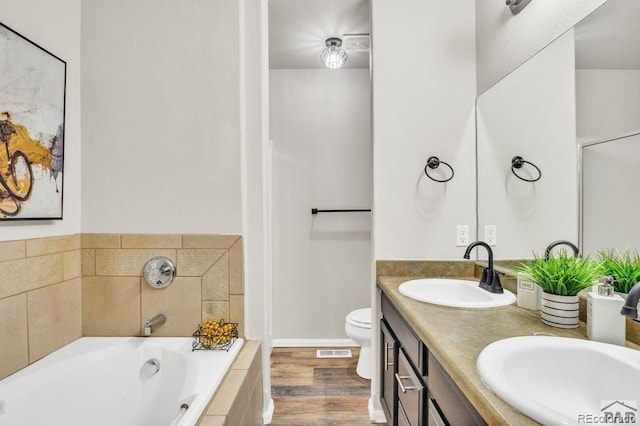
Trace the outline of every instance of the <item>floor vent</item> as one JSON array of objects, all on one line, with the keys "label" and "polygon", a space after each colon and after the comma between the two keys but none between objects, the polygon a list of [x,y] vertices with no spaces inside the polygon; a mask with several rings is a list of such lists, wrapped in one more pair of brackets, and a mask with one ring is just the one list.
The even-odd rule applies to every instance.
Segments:
[{"label": "floor vent", "polygon": [[330,350],[316,350],[316,358],[351,358],[352,354],[350,349],[332,349]]}]

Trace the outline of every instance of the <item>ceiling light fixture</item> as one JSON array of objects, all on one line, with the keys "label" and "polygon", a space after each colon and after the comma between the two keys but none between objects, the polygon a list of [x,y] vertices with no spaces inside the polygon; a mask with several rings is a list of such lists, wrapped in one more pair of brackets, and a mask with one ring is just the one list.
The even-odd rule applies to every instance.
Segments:
[{"label": "ceiling light fixture", "polygon": [[331,37],[326,39],[325,43],[326,47],[321,54],[321,61],[327,68],[332,69],[336,69],[342,67],[346,63],[348,56],[346,52],[342,47],[342,40],[337,37]]},{"label": "ceiling light fixture", "polygon": [[531,0],[506,0],[506,5],[508,5],[513,15],[516,15],[523,9],[528,5]]}]

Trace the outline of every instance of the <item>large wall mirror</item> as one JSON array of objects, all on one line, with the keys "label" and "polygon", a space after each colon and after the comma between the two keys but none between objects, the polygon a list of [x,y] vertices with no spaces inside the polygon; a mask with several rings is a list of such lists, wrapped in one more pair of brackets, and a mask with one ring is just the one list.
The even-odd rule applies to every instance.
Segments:
[{"label": "large wall mirror", "polygon": [[[640,3],[636,0],[610,0],[477,98],[478,237],[483,240],[485,225],[496,225],[497,242],[494,251],[496,258],[509,259],[531,258],[534,253],[540,255],[551,241],[563,239],[579,244],[586,255],[607,248],[634,249],[640,245],[640,231],[635,230],[634,215],[640,209],[640,192],[634,190],[636,170],[640,170],[640,41]],[[521,157],[526,163],[513,163],[514,157]]]}]

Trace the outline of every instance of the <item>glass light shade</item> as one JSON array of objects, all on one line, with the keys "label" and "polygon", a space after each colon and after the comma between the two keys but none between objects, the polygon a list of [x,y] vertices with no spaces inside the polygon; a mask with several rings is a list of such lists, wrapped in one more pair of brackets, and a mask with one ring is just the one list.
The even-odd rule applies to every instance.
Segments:
[{"label": "glass light shade", "polygon": [[327,47],[322,51],[321,56],[321,61],[327,68],[332,69],[336,69],[342,67],[346,62],[348,58],[347,52],[341,47],[342,43],[341,39],[334,37],[327,39],[325,43]]}]

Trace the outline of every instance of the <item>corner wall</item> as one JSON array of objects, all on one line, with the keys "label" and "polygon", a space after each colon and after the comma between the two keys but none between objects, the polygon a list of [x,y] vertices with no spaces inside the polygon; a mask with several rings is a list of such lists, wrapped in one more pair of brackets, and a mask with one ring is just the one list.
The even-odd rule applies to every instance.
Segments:
[{"label": "corner wall", "polygon": [[83,167],[82,214],[84,232],[187,233],[241,234],[242,230],[241,199],[239,30],[238,3],[221,0],[197,0],[177,3],[171,0],[103,1],[85,0],[82,6]]}]

